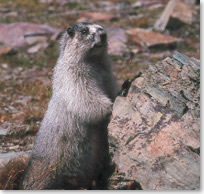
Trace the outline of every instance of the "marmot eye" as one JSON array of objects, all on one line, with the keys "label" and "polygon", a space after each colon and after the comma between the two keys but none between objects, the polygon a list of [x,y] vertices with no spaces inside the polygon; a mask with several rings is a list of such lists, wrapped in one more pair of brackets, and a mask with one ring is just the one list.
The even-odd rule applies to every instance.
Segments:
[{"label": "marmot eye", "polygon": [[84,29],[80,32],[84,35],[85,35],[89,33],[89,29],[87,27],[86,29]]}]

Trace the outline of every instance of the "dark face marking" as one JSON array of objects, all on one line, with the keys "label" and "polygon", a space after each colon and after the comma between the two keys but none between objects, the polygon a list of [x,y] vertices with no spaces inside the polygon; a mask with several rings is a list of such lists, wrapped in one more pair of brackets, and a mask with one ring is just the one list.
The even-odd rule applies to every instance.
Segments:
[{"label": "dark face marking", "polygon": [[100,35],[101,41],[103,43],[105,43],[107,40],[107,35],[108,34],[104,33]]},{"label": "dark face marking", "polygon": [[86,26],[89,25],[90,26],[91,25],[95,25],[92,23],[87,22],[83,22],[75,25],[81,25],[81,24]]},{"label": "dark face marking", "polygon": [[80,31],[82,35],[88,35],[89,33],[89,28],[87,27],[83,28],[80,30]]},{"label": "dark face marking", "polygon": [[99,28],[98,27],[97,32],[103,31],[105,29],[101,28]]},{"label": "dark face marking", "polygon": [[67,28],[67,33],[72,39],[74,37],[75,33],[74,29],[72,28]]},{"label": "dark face marking", "polygon": [[72,28],[74,31],[78,31],[79,32],[83,30],[83,29],[87,29],[89,27],[86,27],[94,24],[90,23],[87,23],[83,22],[85,23],[80,23],[73,26]]},{"label": "dark face marking", "polygon": [[89,28],[86,26],[90,26],[94,24],[91,23],[84,22],[77,24],[76,24],[73,26],[67,29],[67,32],[70,37],[73,38],[75,34],[75,32],[81,32],[82,35],[88,35],[89,33]]}]

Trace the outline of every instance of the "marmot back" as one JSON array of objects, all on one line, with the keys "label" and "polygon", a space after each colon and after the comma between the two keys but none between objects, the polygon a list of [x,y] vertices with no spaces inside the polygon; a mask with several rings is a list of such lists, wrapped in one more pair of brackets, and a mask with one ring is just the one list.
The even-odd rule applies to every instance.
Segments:
[{"label": "marmot back", "polygon": [[106,189],[107,180],[110,175],[110,162],[107,127],[112,109],[112,104],[118,91],[112,72],[112,66],[110,58],[107,53],[107,37],[106,33],[102,27],[98,25],[89,23],[79,23],[68,29],[61,38],[60,56],[54,69],[53,84],[53,94],[48,106],[48,108],[36,137],[36,141],[33,149],[32,156],[23,184],[23,189],[102,189]]}]

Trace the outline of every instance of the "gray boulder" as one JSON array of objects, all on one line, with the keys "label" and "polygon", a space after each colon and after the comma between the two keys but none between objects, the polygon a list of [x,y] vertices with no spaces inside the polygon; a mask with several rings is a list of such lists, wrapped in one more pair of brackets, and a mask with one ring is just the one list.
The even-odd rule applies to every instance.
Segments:
[{"label": "gray boulder", "polygon": [[117,98],[114,104],[112,118],[109,127],[109,135],[110,151],[116,166],[115,172],[110,179],[110,189],[132,189],[155,190],[198,190],[200,187],[200,96],[200,65],[198,60],[194,58],[190,58],[180,53],[176,52],[172,58],[167,58],[152,66],[140,75],[135,77],[126,88],[127,92]]}]

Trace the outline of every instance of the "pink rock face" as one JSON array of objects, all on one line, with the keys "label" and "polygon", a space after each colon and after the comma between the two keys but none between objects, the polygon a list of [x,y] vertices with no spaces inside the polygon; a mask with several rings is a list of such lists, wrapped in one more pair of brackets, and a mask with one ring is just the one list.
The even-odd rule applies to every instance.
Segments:
[{"label": "pink rock face", "polygon": [[[190,190],[199,189],[200,185],[200,157],[199,153],[200,145],[200,116],[199,97],[200,93],[199,88],[199,64],[195,59],[176,53],[173,58],[168,58],[152,66],[139,77],[133,80],[128,93],[126,97],[122,96],[117,97],[113,109],[113,116],[109,125],[110,149],[113,156],[113,160],[117,166],[115,174],[111,177],[111,181],[115,182],[114,189],[120,188],[119,183],[123,182],[123,187],[130,181],[135,181],[136,187],[133,189],[137,189],[139,184],[143,190]],[[191,71],[183,71],[184,67]]]},{"label": "pink rock face", "polygon": [[48,39],[53,40],[55,40],[62,31],[63,30],[55,28],[45,25],[40,25],[31,23],[27,23],[19,22],[20,23],[6,24],[0,24],[0,42],[3,43],[4,47],[7,47],[15,49],[19,49],[38,42],[44,43],[43,46],[45,46],[46,42]]},{"label": "pink rock face", "polygon": [[172,37],[174,36],[169,36],[165,35],[155,32],[144,30],[146,29],[134,28],[136,29],[132,29],[127,32],[130,40],[138,44],[143,47],[150,47],[160,45],[165,45],[167,46],[171,44],[181,42],[182,40],[183,39]]},{"label": "pink rock face", "polygon": [[[169,0],[163,12],[156,22],[154,26],[154,29],[158,31],[164,31],[166,27],[169,28],[177,28],[183,24],[184,23],[188,24],[192,24],[195,20],[195,17],[197,14],[194,8],[195,8],[193,4],[189,5],[189,2],[185,1],[185,4],[183,1],[177,0]],[[194,2],[190,2],[194,4],[195,4],[195,0]],[[192,8],[193,6],[193,10]]]},{"label": "pink rock face", "polygon": [[183,22],[188,24],[192,24],[194,20],[193,16],[196,15],[195,9],[194,11],[191,7],[193,5],[189,6],[189,5],[182,2],[183,1],[178,1],[176,6],[171,16],[173,18],[175,18]]}]

